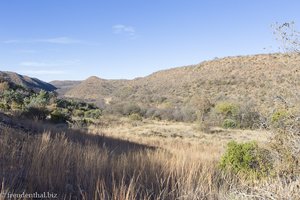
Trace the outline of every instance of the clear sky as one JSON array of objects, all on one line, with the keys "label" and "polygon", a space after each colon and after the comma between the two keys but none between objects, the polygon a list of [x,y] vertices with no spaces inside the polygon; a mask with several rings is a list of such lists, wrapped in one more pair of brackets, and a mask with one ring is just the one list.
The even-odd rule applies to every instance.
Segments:
[{"label": "clear sky", "polygon": [[47,81],[56,80],[81,80],[93,75],[109,79],[123,78],[128,79],[147,75],[158,70],[197,63],[218,57],[275,52],[277,44],[272,34],[271,24],[278,22],[294,21],[300,25],[300,0],[177,0],[0,0],[0,71],[13,71]]}]

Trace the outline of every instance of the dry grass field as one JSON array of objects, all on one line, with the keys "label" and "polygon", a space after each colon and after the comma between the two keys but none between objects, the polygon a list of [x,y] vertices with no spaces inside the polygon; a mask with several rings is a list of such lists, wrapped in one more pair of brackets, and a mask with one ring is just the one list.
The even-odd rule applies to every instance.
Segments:
[{"label": "dry grass field", "polygon": [[[231,173],[224,173],[219,167],[219,159],[224,152],[226,143],[232,139],[242,141],[257,140],[264,145],[268,136],[265,131],[224,130],[220,129],[213,133],[203,133],[197,129],[197,125],[186,123],[159,122],[147,121],[137,122],[126,119],[114,120],[110,126],[90,127],[89,133],[73,130],[60,129],[52,125],[33,122],[21,122],[9,124],[2,122],[0,129],[0,176],[2,180],[1,192],[20,193],[24,192],[28,193],[49,191],[58,194],[59,199],[105,199],[109,200],[156,199],[180,200],[207,199],[299,199],[299,179],[287,183],[278,178],[266,178],[262,180],[255,179],[249,180]],[[29,126],[31,133],[26,131]],[[8,116],[4,121],[10,120]]]},{"label": "dry grass field", "polygon": [[[162,121],[144,119],[140,121],[131,120],[127,118],[115,118],[115,121],[107,126],[102,124],[90,126],[89,132],[93,134],[101,134],[106,136],[119,138],[145,144],[166,148],[168,147],[167,143],[175,143],[177,142],[181,144],[198,144],[199,146],[214,145],[218,145],[220,151],[225,148],[229,141],[233,140],[241,142],[254,141],[258,141],[262,143],[266,143],[271,135],[270,131],[262,130],[250,130],[230,129],[226,129],[215,127],[208,133],[202,131],[200,126],[197,122],[193,123]],[[106,121],[102,117],[101,122]]]}]

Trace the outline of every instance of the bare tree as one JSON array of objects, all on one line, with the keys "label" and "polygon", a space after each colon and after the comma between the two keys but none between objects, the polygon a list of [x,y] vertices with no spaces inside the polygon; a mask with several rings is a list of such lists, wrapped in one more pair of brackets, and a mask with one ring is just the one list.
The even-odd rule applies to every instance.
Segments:
[{"label": "bare tree", "polygon": [[[295,108],[296,104],[292,106],[287,106],[286,109],[291,109],[290,115],[286,117],[280,127],[277,127],[275,131],[277,134],[274,135],[273,148],[277,158],[278,169],[282,172],[283,177],[292,177],[298,181],[300,181],[300,141],[300,116],[299,109]],[[274,31],[273,33],[280,45],[280,51],[289,55],[290,55],[289,59],[295,59],[295,56],[292,56],[292,54],[300,54],[300,32],[296,30],[295,22],[291,22],[279,23],[278,22],[272,25]],[[293,92],[299,103],[300,101],[300,96],[297,85],[294,85],[294,90]],[[280,99],[287,105],[289,104],[283,99]]]},{"label": "bare tree", "polygon": [[280,45],[279,49],[285,53],[300,53],[300,32],[296,30],[296,25],[294,21],[290,21],[292,22],[288,22],[280,23],[276,22],[276,23],[272,25],[273,31],[274,29],[273,34],[275,35],[276,39],[280,44]]}]

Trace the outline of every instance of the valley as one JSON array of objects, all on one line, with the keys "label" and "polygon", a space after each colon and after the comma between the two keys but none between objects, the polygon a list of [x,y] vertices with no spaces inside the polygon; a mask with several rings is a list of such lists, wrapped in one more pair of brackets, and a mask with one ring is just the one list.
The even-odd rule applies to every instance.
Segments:
[{"label": "valley", "polygon": [[[54,81],[48,83],[11,72],[0,72],[0,162],[2,186],[1,193],[26,191],[28,193],[50,190],[61,199],[118,199],[122,200],[139,199],[242,199],[246,198],[253,199],[258,195],[267,199],[272,195],[277,199],[297,199],[299,196],[298,161],[299,109],[299,72],[300,60],[298,55],[270,54],[239,57],[225,58],[204,62],[197,65],[177,68],[157,72],[146,77],[130,80],[106,80],[94,76],[82,81]],[[284,176],[290,183],[285,183],[277,175],[290,173],[294,177]]]}]

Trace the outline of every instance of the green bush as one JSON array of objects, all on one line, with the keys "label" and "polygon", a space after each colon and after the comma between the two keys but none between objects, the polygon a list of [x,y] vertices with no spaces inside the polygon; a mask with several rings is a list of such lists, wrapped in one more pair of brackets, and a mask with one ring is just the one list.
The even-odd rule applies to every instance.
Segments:
[{"label": "green bush", "polygon": [[276,123],[288,117],[289,114],[287,110],[285,109],[281,109],[276,111],[272,114],[271,118],[271,122],[273,123]]},{"label": "green bush", "polygon": [[22,94],[18,92],[13,90],[7,90],[3,92],[2,97],[4,102],[7,103],[11,104],[12,102],[16,102],[18,104],[23,104],[23,99],[25,98],[21,95]]},{"label": "green bush", "polygon": [[51,97],[50,99],[50,94],[47,92],[43,90],[42,90],[38,93],[36,93],[32,95],[28,98],[24,98],[26,99],[24,100],[26,105],[26,107],[32,107],[39,108],[44,107],[49,104]]},{"label": "green bush", "polygon": [[84,117],[88,118],[97,119],[101,116],[102,113],[100,109],[93,109],[95,110],[90,110],[85,112],[84,115]]},{"label": "green bush", "polygon": [[73,116],[76,117],[84,117],[84,111],[80,110],[74,110],[73,112]]},{"label": "green bush", "polygon": [[53,111],[50,114],[50,120],[55,123],[67,123],[65,122],[70,121],[71,118],[68,112],[66,111],[68,110],[59,109],[57,109]]},{"label": "green bush", "polygon": [[255,178],[263,177],[269,174],[272,168],[272,163],[269,157],[268,158],[269,152],[266,150],[258,147],[257,143],[253,142],[239,143],[233,141],[228,143],[226,152],[222,157],[220,162],[220,166],[222,170],[229,171],[234,172],[232,173],[240,174],[252,177],[257,177]]},{"label": "green bush", "polygon": [[0,103],[0,110],[5,111],[9,110],[11,108],[9,104],[1,102]]},{"label": "green bush", "polygon": [[232,116],[236,116],[239,110],[239,108],[236,104],[228,102],[222,102],[218,103],[215,107],[216,112],[225,116],[226,117]]},{"label": "green bush", "polygon": [[227,129],[228,128],[236,128],[237,126],[237,124],[235,120],[231,119],[225,119],[223,122],[222,127]]},{"label": "green bush", "polygon": [[83,122],[85,126],[88,126],[94,124],[94,121],[90,119],[83,119]]},{"label": "green bush", "polygon": [[62,108],[67,108],[71,106],[72,106],[72,101],[71,100],[61,99],[56,99],[56,101],[55,102],[57,107]]}]

